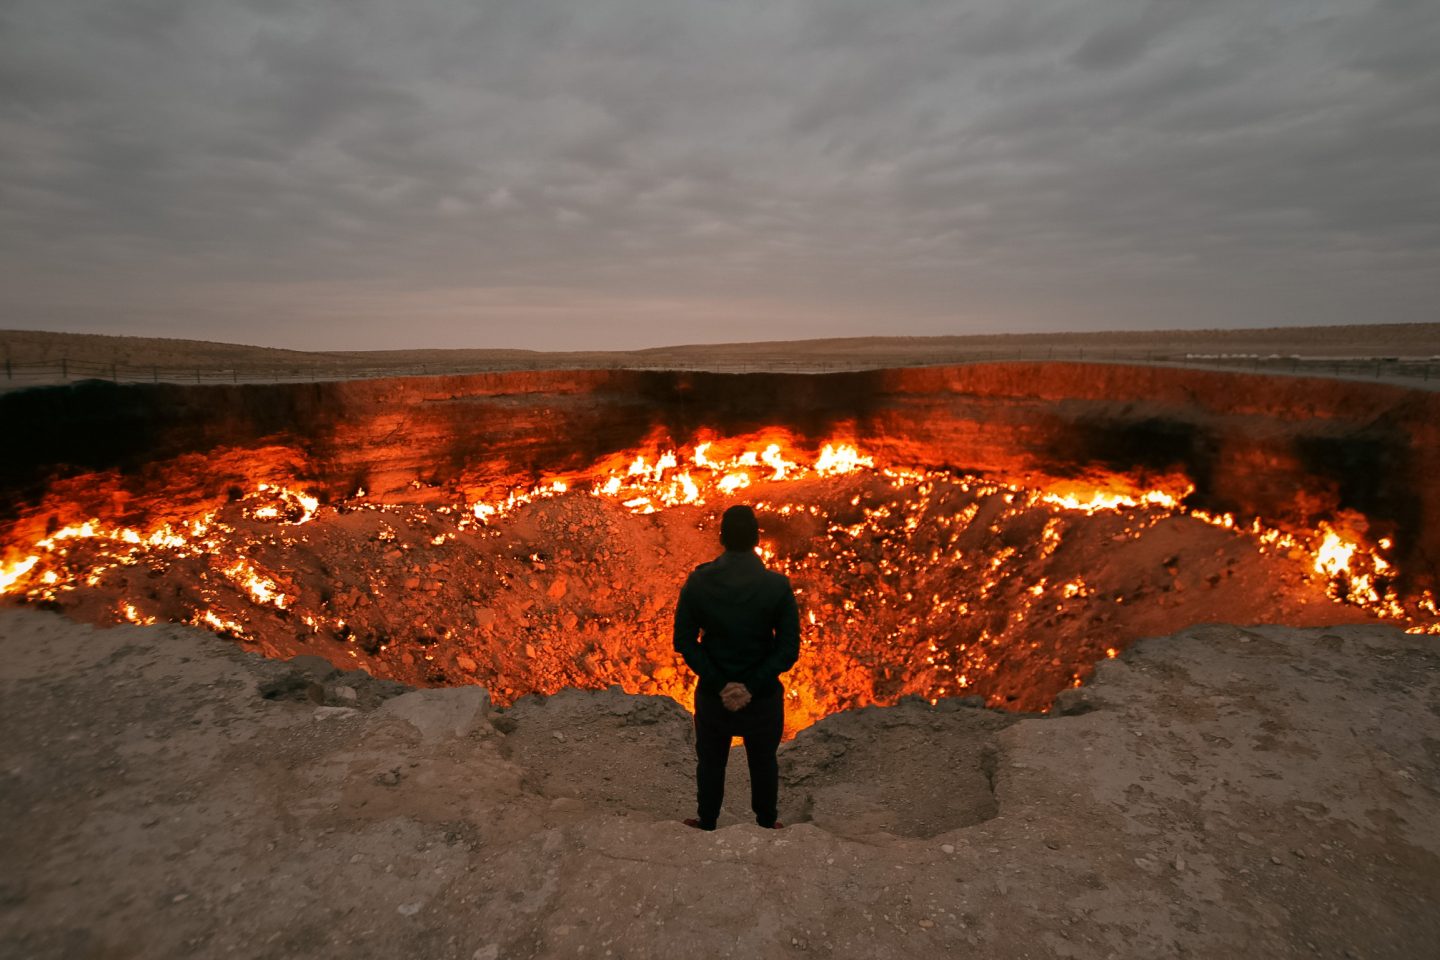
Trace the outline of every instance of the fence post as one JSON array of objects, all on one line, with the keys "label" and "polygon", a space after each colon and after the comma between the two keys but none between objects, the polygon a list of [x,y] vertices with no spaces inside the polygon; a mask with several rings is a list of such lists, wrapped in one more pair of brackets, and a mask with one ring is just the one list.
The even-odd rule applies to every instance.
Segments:
[{"label": "fence post", "polygon": [[117,370],[117,366],[115,362],[112,362],[111,366],[112,378],[112,382],[118,382]]},{"label": "fence post", "polygon": [[68,360],[65,358],[61,358],[61,365],[62,379],[68,380]]},{"label": "fence post", "polygon": [[200,382],[200,372],[197,368],[194,372],[195,382],[198,385]]},{"label": "fence post", "polygon": [[[7,355],[5,362],[6,376],[7,380],[13,380],[13,374],[10,357]],[[1428,373],[1428,366],[1427,368],[1427,375]]]},{"label": "fence post", "polygon": [[232,383],[238,383],[238,374],[236,370],[232,367]]},{"label": "fence post", "polygon": [[152,378],[154,383],[158,384],[158,365],[152,365]]}]

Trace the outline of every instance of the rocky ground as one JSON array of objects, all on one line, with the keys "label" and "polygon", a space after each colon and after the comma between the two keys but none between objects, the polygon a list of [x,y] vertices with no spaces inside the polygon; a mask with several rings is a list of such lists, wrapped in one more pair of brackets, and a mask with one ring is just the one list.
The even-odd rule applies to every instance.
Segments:
[{"label": "rocky ground", "polygon": [[266,661],[204,631],[174,625],[96,630],[38,610],[0,610],[0,850],[0,955],[8,958],[163,957],[785,957],[1431,957],[1440,933],[1440,654],[1434,640],[1371,625],[1309,630],[1207,626],[1136,644],[1043,717],[991,712],[961,699],[836,714],[782,747],[782,831],[763,831],[748,822],[743,754],[736,750],[722,829],[707,835],[677,822],[691,813],[690,720],[671,700],[612,691],[571,691],[494,710],[479,687],[411,691],[315,660]]}]

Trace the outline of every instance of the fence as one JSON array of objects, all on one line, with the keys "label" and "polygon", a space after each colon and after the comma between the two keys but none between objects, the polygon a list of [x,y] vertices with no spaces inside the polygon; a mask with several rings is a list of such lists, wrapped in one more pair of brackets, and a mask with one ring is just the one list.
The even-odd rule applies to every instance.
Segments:
[{"label": "fence", "polygon": [[557,369],[605,369],[703,371],[730,373],[773,372],[810,374],[890,368],[1002,362],[1093,362],[1139,364],[1353,379],[1385,379],[1440,386],[1440,356],[1404,358],[1390,357],[1207,356],[1116,350],[1028,350],[937,354],[917,364],[914,353],[804,359],[783,356],[719,357],[709,361],[639,362],[634,358],[607,363],[590,360],[568,365],[563,357],[514,360],[491,364],[418,364],[407,366],[382,366],[318,362],[281,367],[254,368],[194,365],[182,366],[77,360],[14,361],[6,357],[0,377],[0,391],[92,380],[126,383],[213,385],[317,382],[403,377],[455,375]]}]

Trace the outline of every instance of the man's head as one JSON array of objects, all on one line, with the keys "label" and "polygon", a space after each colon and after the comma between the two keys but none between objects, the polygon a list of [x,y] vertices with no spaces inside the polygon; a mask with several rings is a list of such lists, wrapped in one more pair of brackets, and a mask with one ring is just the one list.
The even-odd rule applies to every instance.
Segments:
[{"label": "man's head", "polygon": [[752,551],[758,543],[759,537],[758,521],[754,512],[749,506],[737,505],[727,509],[722,516],[720,531],[720,540],[727,551]]}]

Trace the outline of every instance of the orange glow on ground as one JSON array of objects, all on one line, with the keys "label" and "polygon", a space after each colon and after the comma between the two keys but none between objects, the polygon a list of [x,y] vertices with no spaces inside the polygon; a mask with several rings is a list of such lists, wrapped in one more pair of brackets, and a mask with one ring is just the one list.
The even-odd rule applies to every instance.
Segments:
[{"label": "orange glow on ground", "polygon": [[283,478],[260,484],[223,507],[135,528],[93,517],[74,519],[35,541],[5,544],[0,593],[13,601],[52,606],[93,622],[196,623],[272,657],[306,653],[416,684],[482,683],[502,705],[528,693],[613,684],[691,704],[690,676],[669,646],[669,616],[678,586],[693,565],[713,556],[718,514],[732,502],[752,502],[762,519],[762,557],[794,581],[802,608],[803,659],[787,680],[791,732],[837,710],[915,695],[928,699],[979,694],[991,705],[1036,711],[1137,637],[1181,628],[1225,610],[1227,618],[1312,623],[1388,618],[1414,632],[1440,632],[1434,597],[1395,594],[1389,542],[1370,543],[1339,519],[1307,534],[1185,508],[1187,482],[1142,489],[1126,478],[1040,490],[969,476],[881,463],[844,437],[808,447],[778,428],[739,437],[706,437],[682,449],[659,437],[643,449],[620,451],[583,470],[443,505],[377,504],[362,493],[328,506]]}]

